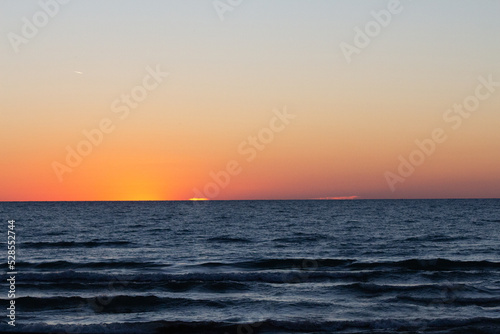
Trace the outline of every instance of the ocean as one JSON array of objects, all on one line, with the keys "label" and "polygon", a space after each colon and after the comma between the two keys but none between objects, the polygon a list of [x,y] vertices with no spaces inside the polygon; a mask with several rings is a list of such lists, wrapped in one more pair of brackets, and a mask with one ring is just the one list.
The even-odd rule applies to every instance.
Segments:
[{"label": "ocean", "polygon": [[[218,201],[194,202],[0,202],[0,216],[3,222],[4,275],[0,296],[3,312],[0,332],[79,333],[463,333],[500,333],[500,200],[356,200],[352,201]],[[15,220],[15,326],[9,325],[7,242],[8,220]]]}]

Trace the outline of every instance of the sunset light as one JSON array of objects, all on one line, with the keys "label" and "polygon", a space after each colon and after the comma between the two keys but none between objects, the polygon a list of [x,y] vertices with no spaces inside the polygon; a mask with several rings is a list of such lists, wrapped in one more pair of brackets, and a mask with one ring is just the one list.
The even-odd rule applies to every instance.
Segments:
[{"label": "sunset light", "polygon": [[417,333],[436,334],[500,332],[500,0],[4,0],[0,2],[0,209],[4,266],[1,333],[249,333]]},{"label": "sunset light", "polygon": [[494,1],[484,7],[465,1],[458,5],[451,1],[430,2],[380,1],[369,5],[359,1],[256,1],[185,1],[119,2],[41,0],[3,3],[0,14],[5,33],[1,55],[2,90],[1,135],[5,144],[0,146],[0,201],[91,200],[183,200],[195,198],[218,200],[271,199],[352,199],[353,194],[362,199],[500,197],[500,131],[500,87],[498,27]]}]

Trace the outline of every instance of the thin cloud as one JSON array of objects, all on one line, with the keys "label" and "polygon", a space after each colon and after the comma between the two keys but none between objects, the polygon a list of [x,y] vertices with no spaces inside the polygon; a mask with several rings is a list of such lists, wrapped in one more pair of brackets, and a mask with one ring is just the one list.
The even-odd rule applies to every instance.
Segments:
[{"label": "thin cloud", "polygon": [[315,198],[313,199],[320,200],[354,200],[359,198],[359,196],[340,196],[336,197],[329,197]]}]

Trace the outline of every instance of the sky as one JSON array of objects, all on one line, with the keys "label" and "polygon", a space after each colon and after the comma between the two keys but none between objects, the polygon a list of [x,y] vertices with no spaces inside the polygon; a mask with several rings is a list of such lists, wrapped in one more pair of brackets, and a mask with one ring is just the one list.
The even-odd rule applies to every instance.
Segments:
[{"label": "sky", "polygon": [[216,200],[267,199],[500,198],[500,21],[500,2],[493,0],[391,1],[271,0],[84,0],[12,1],[0,0],[0,201],[159,200],[182,200],[201,197]]}]

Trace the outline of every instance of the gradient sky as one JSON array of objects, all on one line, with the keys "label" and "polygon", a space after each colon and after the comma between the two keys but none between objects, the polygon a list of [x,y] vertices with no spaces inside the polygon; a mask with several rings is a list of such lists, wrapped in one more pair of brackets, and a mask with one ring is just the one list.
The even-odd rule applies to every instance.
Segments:
[{"label": "gradient sky", "polygon": [[[339,46],[343,42],[354,44],[355,30],[373,20],[371,12],[386,9],[390,1],[272,0],[246,0],[219,18],[211,0],[75,0],[60,6],[59,12],[15,53],[8,36],[10,32],[22,36],[23,25],[42,9],[38,1],[0,1],[0,127],[0,200],[179,200],[197,197],[193,189],[203,190],[212,180],[210,173],[224,170],[230,160],[239,163],[241,173],[230,177],[228,185],[220,188],[214,199],[300,199],[357,196],[361,198],[500,198],[500,86],[455,130],[442,118],[448,109],[474,94],[480,76],[500,81],[500,2],[483,0],[401,1],[402,11],[348,63]],[[436,127],[445,130],[448,139],[391,192],[384,173],[397,173],[400,155],[406,158],[417,148],[414,140],[429,138]],[[97,128],[102,119],[111,119],[114,129],[60,182],[53,168],[54,161],[65,164],[67,145],[74,148],[85,138],[81,131]],[[111,103],[142,83],[147,66],[169,72],[169,76],[122,120],[112,111]],[[275,110],[285,109],[296,117],[250,161],[237,150],[250,137],[268,127]]]}]

